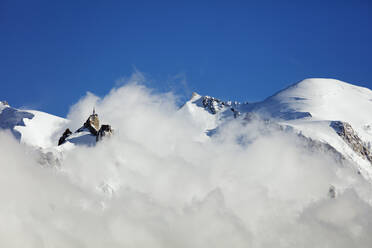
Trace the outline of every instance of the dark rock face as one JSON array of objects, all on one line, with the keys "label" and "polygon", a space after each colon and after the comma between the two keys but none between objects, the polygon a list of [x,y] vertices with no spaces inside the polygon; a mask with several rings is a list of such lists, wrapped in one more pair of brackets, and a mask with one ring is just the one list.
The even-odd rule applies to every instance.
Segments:
[{"label": "dark rock face", "polygon": [[340,121],[332,121],[330,125],[343,140],[358,154],[372,163],[372,155],[369,149],[368,150],[368,145],[360,139],[360,138],[349,123],[344,122]]},{"label": "dark rock face", "polygon": [[76,131],[79,132],[86,130],[84,129],[88,129],[91,133],[91,134],[96,136],[100,127],[98,115],[93,110],[93,114],[88,117],[88,118],[81,128],[80,128]]},{"label": "dark rock face", "polygon": [[6,101],[0,101],[0,103],[4,105],[9,106],[8,102]]},{"label": "dark rock face", "polygon": [[230,107],[230,109],[233,113],[235,119],[236,118],[241,114],[238,110],[238,109],[241,104],[237,102],[225,101],[220,100],[216,98],[208,96],[204,96],[203,98],[202,96],[201,102],[202,106],[211,113],[214,114],[215,114],[221,110],[226,107]]},{"label": "dark rock face", "polygon": [[234,108],[230,108],[230,109],[233,113],[234,114],[234,118],[235,118],[239,117],[241,113],[235,109]]},{"label": "dark rock face", "polygon": [[103,137],[107,136],[111,136],[113,132],[113,130],[112,130],[110,125],[102,125],[98,132],[98,133],[96,137],[96,141],[98,141],[102,140]]},{"label": "dark rock face", "polygon": [[58,142],[58,146],[64,143],[67,137],[68,137],[73,133],[70,131],[71,130],[67,128],[60,138]]},{"label": "dark rock face", "polygon": [[205,109],[209,110],[212,114],[215,114],[225,106],[225,103],[222,101],[216,98],[207,96],[204,96],[202,100],[202,103]]},{"label": "dark rock face", "polygon": [[95,128],[93,129],[97,132],[99,130],[100,126],[98,115],[96,113],[92,113],[94,114],[90,115],[86,122],[84,124],[85,127],[90,128]]}]

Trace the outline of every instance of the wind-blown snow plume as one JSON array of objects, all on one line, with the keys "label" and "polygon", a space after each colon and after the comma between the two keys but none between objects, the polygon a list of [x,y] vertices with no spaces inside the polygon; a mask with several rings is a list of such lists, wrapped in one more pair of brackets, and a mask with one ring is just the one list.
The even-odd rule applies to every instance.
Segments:
[{"label": "wind-blown snow plume", "polygon": [[[115,135],[99,143],[94,147],[78,147],[64,154],[60,168],[41,167],[30,150],[16,141],[8,133],[0,132],[0,193],[2,197],[0,205],[0,247],[272,247],[369,247],[372,243],[372,212],[371,185],[355,172],[329,155],[307,149],[301,138],[270,127],[263,133],[261,120],[244,123],[237,120],[221,127],[213,137],[202,140],[200,136],[201,127],[186,115],[179,113],[173,94],[157,94],[131,79],[128,84],[113,90],[102,99],[90,93],[73,106],[68,116],[72,126],[78,126],[95,107],[101,118],[115,129]],[[335,188],[335,198],[328,196],[331,185]]]}]

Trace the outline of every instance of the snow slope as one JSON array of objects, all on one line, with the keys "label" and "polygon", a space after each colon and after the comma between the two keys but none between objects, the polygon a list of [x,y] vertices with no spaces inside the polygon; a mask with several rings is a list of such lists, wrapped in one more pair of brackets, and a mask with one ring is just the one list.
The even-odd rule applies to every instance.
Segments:
[{"label": "snow slope", "polygon": [[66,119],[38,111],[28,110],[27,111],[35,116],[31,119],[24,119],[25,126],[15,126],[15,130],[21,133],[21,142],[31,145],[36,146],[43,148],[51,147],[56,145],[56,142],[61,135],[61,133],[68,122]]},{"label": "snow slope", "polygon": [[30,110],[20,110],[13,108],[8,105],[1,104],[0,105],[0,128],[10,130],[21,142],[31,146],[39,147],[44,148],[51,147],[56,145],[61,132],[68,122],[66,119],[42,112],[38,111]]},{"label": "snow slope", "polygon": [[96,136],[92,135],[88,129],[84,129],[83,131],[73,133],[66,139],[66,143],[61,146],[64,146],[69,143],[72,144],[77,145],[94,146],[96,143]]},{"label": "snow slope", "polygon": [[338,120],[350,123],[357,132],[362,134],[365,139],[372,140],[372,136],[370,131],[365,128],[372,123],[372,91],[366,88],[360,87],[337,80],[331,79],[321,79],[315,78],[313,79],[307,79],[284,90],[267,99],[261,103],[257,104],[256,110],[268,113],[273,116],[286,118],[289,113],[310,113],[313,120]]},{"label": "snow slope", "polygon": [[[368,128],[372,122],[372,91],[366,88],[360,87],[337,80],[331,79],[319,79],[314,78],[305,80],[292,86],[278,93],[259,104],[257,104],[256,111],[268,113],[272,116],[279,117],[283,117],[287,121],[281,122],[293,127],[307,137],[321,141],[329,144],[346,157],[352,161],[357,163],[361,171],[371,179],[372,175],[371,163],[357,155],[343,139],[337,135],[334,129],[330,125],[330,121],[341,121],[349,123],[356,132],[359,137],[369,146],[372,141],[372,135]],[[300,116],[300,113],[309,113],[309,115],[303,114],[303,118],[288,118],[290,114],[296,113],[296,116]]]}]

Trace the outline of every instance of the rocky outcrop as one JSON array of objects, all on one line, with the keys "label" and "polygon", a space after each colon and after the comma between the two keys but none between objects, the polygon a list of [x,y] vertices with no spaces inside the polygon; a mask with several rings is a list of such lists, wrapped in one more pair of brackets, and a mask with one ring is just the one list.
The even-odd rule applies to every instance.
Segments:
[{"label": "rocky outcrop", "polygon": [[348,145],[352,150],[365,159],[366,159],[370,162],[372,162],[372,155],[369,149],[368,150],[368,145],[360,139],[360,138],[349,123],[340,121],[331,121],[330,125],[336,132]]},{"label": "rocky outcrop", "polygon": [[83,131],[87,129],[92,133],[90,134],[97,136],[98,132],[100,128],[100,124],[98,116],[99,115],[95,113],[95,110],[93,110],[93,112],[88,118],[81,128],[80,128],[76,131],[79,132]]},{"label": "rocky outcrop", "polygon": [[110,125],[102,125],[98,132],[96,137],[96,141],[98,141],[102,140],[103,137],[110,136],[113,134],[113,131]]},{"label": "rocky outcrop", "polygon": [[86,122],[85,121],[84,126],[93,128],[97,131],[99,130],[100,126],[98,115],[94,111],[92,115],[90,115]]},{"label": "rocky outcrop", "polygon": [[235,118],[239,117],[241,114],[239,111],[234,108],[230,108],[230,109],[233,113],[234,117]]},{"label": "rocky outcrop", "polygon": [[240,103],[236,102],[227,101],[223,101],[213,97],[207,96],[203,96],[201,100],[202,106],[211,113],[213,114],[217,114],[220,111],[226,107],[229,107],[231,111],[232,111],[235,118],[237,118],[241,114],[238,110]]},{"label": "rocky outcrop", "polygon": [[222,101],[216,98],[208,96],[204,96],[202,100],[202,103],[205,109],[209,110],[212,114],[215,114],[225,106],[225,102]]},{"label": "rocky outcrop", "polygon": [[[95,113],[95,110],[92,111],[94,112],[90,115],[81,128],[77,129],[75,133],[77,133],[89,131],[88,137],[90,135],[91,135],[96,137],[95,142],[97,142],[103,139],[103,137],[107,137],[112,135],[113,131],[110,125],[105,124],[101,126],[100,125],[100,121],[98,116],[99,115]],[[68,129],[67,128],[60,138],[58,142],[58,145],[65,143],[66,139],[73,133]]]},{"label": "rocky outcrop", "polygon": [[58,146],[64,143],[67,137],[69,137],[72,133],[69,128],[67,128],[60,138],[58,142]]}]

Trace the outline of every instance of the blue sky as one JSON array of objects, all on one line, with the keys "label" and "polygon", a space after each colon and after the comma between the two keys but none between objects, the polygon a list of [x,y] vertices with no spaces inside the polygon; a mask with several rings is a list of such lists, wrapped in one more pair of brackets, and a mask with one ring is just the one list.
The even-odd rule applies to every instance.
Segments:
[{"label": "blue sky", "polygon": [[195,91],[227,100],[250,101],[260,100],[293,83],[309,77],[329,77],[372,88],[372,5],[369,0],[339,1],[149,1],[35,1],[0,0],[0,97],[16,107],[26,106],[62,116],[66,115],[70,106],[88,91],[103,96],[114,86],[119,78],[129,76],[136,69],[144,73],[149,80],[148,85],[160,91],[174,89],[177,93],[185,96]]}]

